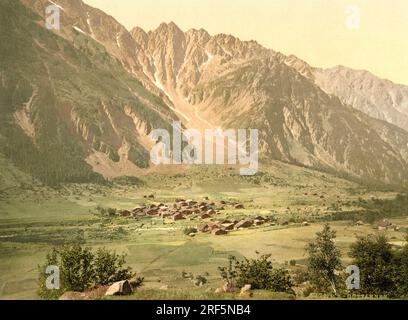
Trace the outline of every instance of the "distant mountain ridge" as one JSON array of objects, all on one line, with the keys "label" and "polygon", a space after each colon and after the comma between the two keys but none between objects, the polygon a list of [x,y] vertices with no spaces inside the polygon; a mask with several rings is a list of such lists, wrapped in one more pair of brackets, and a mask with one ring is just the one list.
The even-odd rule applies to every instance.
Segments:
[{"label": "distant mountain ridge", "polygon": [[[405,119],[406,88],[364,73],[342,68],[325,70],[314,68],[294,56],[288,56],[263,47],[254,41],[242,41],[235,37],[223,34],[212,36],[202,29],[183,32],[175,23],[161,24],[157,29],[147,32],[138,27],[128,31],[112,17],[77,0],[54,0],[62,9],[62,30],[55,34],[43,28],[43,21],[36,19],[30,10],[44,18],[44,8],[51,2],[46,0],[20,0],[29,10],[24,11],[17,1],[4,0],[1,6],[30,21],[22,24],[28,28],[19,31],[15,22],[5,18],[2,22],[9,34],[10,42],[26,33],[26,43],[20,43],[19,50],[29,51],[34,59],[30,66],[45,65],[40,69],[33,69],[26,63],[22,63],[30,77],[23,76],[22,66],[11,81],[11,69],[20,63],[21,57],[13,57],[11,45],[0,53],[9,59],[8,70],[0,70],[3,80],[2,90],[7,95],[8,125],[29,148],[37,149],[41,141],[50,142],[41,137],[41,131],[49,131],[56,121],[44,121],[45,104],[58,124],[54,131],[66,130],[69,142],[62,139],[52,142],[60,152],[71,145],[79,171],[85,171],[86,181],[95,171],[107,177],[139,174],[138,168],[148,166],[149,143],[146,138],[151,129],[170,126],[173,120],[180,119],[187,128],[255,128],[260,130],[260,147],[263,162],[272,159],[334,172],[362,179],[400,185],[408,182],[408,136]],[[21,160],[16,149],[9,146],[2,153],[27,171],[36,173],[35,166],[28,160]],[[24,99],[13,101],[13,92],[21,87],[20,82],[26,85]],[[67,164],[62,161],[53,174],[55,180],[61,180],[57,173]],[[55,89],[48,94],[52,100],[40,99],[47,87]],[[82,174],[65,180],[83,180]],[[377,88],[385,88],[379,94]],[[0,137],[10,134],[4,131]]]},{"label": "distant mountain ridge", "polygon": [[295,56],[290,56],[285,59],[285,63],[299,71],[303,75],[312,80],[328,94],[332,94],[340,98],[343,103],[351,106],[356,109],[361,111],[374,118],[386,121],[408,131],[408,86],[400,84],[396,84],[388,80],[380,78],[365,70],[356,70],[342,66],[338,66],[328,69],[314,68]]}]

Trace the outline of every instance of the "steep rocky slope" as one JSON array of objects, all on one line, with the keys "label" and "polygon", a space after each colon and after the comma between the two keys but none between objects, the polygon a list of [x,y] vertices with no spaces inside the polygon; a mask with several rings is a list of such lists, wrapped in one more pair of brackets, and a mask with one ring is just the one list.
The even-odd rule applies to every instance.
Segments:
[{"label": "steep rocky slope", "polygon": [[245,42],[228,35],[210,36],[205,30],[190,30],[184,33],[173,23],[159,25],[158,29],[146,33],[139,28],[132,30],[131,34],[149,58],[149,63],[144,66],[144,71],[165,93],[174,104],[176,109],[187,115],[186,126],[219,126],[225,128],[256,128],[260,130],[262,157],[266,159],[277,159],[293,163],[335,171],[367,179],[380,180],[390,183],[405,183],[407,170],[407,154],[408,133],[385,122],[378,121],[355,110],[338,98],[330,95],[320,88],[316,79],[316,70],[295,57],[291,56],[287,57],[279,53],[264,48],[255,42]]},{"label": "steep rocky slope", "polygon": [[42,27],[43,19],[22,5],[19,1],[5,0],[0,2],[0,34],[2,41],[0,52],[0,106],[1,110],[0,143],[0,152],[13,161],[20,168],[48,183],[55,183],[67,181],[93,181],[102,179],[95,171],[104,174],[103,169],[110,168],[110,175],[136,174],[139,167],[147,167],[149,158],[146,136],[153,127],[168,128],[176,117],[160,98],[147,91],[144,86],[127,72],[116,58],[108,53],[103,45],[79,31],[74,29],[70,34],[70,38],[64,38]]},{"label": "steep rocky slope", "polygon": [[[54,34],[43,29],[41,20],[37,20],[35,31],[28,32],[29,44],[22,51],[33,50],[29,57],[39,57],[38,65],[44,64],[43,70],[38,74],[47,85],[39,87],[40,79],[27,80],[24,98],[14,104],[9,120],[23,132],[26,140],[38,139],[39,125],[33,119],[32,109],[38,105],[39,97],[52,88],[57,101],[70,106],[58,118],[80,137],[81,144],[71,144],[83,148],[78,158],[85,158],[95,171],[137,174],[137,167],[127,171],[128,160],[140,166],[147,165],[147,142],[144,138],[152,127],[167,127],[173,119],[181,119],[186,127],[199,128],[259,128],[261,153],[264,162],[273,159],[331,171],[360,178],[395,184],[405,184],[407,179],[408,132],[395,126],[404,128],[405,92],[402,85],[399,93],[389,93],[397,86],[389,83],[380,95],[382,84],[366,74],[359,75],[353,71],[333,70],[320,70],[293,56],[287,56],[263,47],[254,41],[242,41],[230,35],[223,34],[212,36],[202,29],[183,32],[175,23],[161,24],[157,29],[147,32],[137,27],[129,32],[113,18],[79,0],[54,0],[62,9],[62,31]],[[28,7],[43,17],[48,0],[20,0]],[[51,37],[57,44],[40,43],[35,35],[39,32]],[[109,155],[117,164],[107,163],[103,155]],[[56,87],[50,76],[57,76],[61,83]],[[66,51],[80,57],[75,60],[67,55]],[[13,86],[5,86],[2,80],[9,95],[13,90]],[[31,79],[37,71],[29,69]],[[49,55],[54,63],[44,62]],[[67,69],[53,69],[57,64]]]},{"label": "steep rocky slope", "polygon": [[408,86],[397,84],[385,79],[382,79],[365,70],[356,70],[342,66],[338,66],[328,69],[316,68],[311,66],[306,62],[295,56],[290,56],[286,57],[282,55],[282,58],[288,66],[295,68],[300,73],[314,82],[327,93],[339,97],[343,103],[363,112],[371,117],[391,123],[405,130],[408,130]]},{"label": "steep rocky slope", "polygon": [[345,103],[377,119],[383,120],[396,125],[403,129],[408,130],[408,86],[396,84],[388,80],[378,78],[369,72],[362,70],[355,70],[345,67],[340,66],[330,69],[316,69],[314,73],[316,83],[328,93],[336,95]]}]

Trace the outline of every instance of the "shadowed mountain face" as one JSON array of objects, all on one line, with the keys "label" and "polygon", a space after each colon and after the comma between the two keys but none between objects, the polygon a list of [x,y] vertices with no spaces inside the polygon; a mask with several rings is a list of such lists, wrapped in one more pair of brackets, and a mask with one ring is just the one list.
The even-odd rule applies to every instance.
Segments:
[{"label": "shadowed mountain face", "polygon": [[61,37],[42,27],[43,19],[17,1],[6,0],[1,2],[1,33],[2,45],[0,51],[1,61],[0,78],[1,106],[0,151],[21,168],[44,181],[51,183],[66,181],[86,181],[100,179],[98,172],[111,176],[119,174],[136,174],[140,167],[147,167],[149,158],[146,136],[153,126],[168,128],[176,118],[160,98],[147,91],[142,84],[127,72],[120,61],[108,53],[104,46],[81,32],[72,28],[68,37]]},{"label": "shadowed mountain face", "polygon": [[[54,0],[61,8],[61,31],[53,33],[44,28],[44,8],[51,3],[45,0],[5,1],[1,3],[1,36],[8,40],[1,48],[1,77],[2,121],[5,125],[0,132],[0,151],[20,167],[36,176],[54,181],[74,181],[92,179],[97,171],[107,177],[139,174],[139,167],[147,166],[150,143],[146,137],[152,128],[168,128],[174,119],[180,119],[186,127],[202,129],[215,127],[259,129],[261,154],[264,161],[274,159],[331,171],[360,178],[395,184],[406,184],[408,169],[408,135],[404,118],[406,114],[406,88],[364,73],[342,69],[323,70],[314,68],[294,56],[286,56],[263,47],[253,41],[245,42],[229,35],[211,36],[203,29],[184,32],[173,23],[160,25],[156,30],[147,32],[138,27],[128,31],[110,16],[77,0]],[[381,86],[387,89],[377,94]]]}]

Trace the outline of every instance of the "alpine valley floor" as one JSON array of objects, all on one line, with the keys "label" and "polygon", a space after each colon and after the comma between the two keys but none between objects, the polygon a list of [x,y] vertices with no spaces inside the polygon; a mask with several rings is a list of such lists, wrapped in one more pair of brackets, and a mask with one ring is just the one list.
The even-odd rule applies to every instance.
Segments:
[{"label": "alpine valley floor", "polygon": [[[394,245],[402,245],[408,229],[408,218],[402,214],[386,216],[399,230],[378,231],[377,227],[380,215],[370,220],[369,204],[376,199],[393,202],[398,192],[365,186],[328,174],[276,162],[262,169],[255,177],[241,177],[235,168],[213,167],[190,167],[183,171],[165,174],[160,172],[150,173],[137,179],[121,179],[105,185],[77,184],[66,185],[53,189],[28,181],[2,190],[0,196],[0,299],[38,299],[36,294],[38,274],[38,265],[43,263],[47,252],[54,246],[66,243],[79,242],[90,247],[103,247],[127,254],[127,262],[137,273],[146,278],[143,287],[127,299],[235,299],[233,295],[219,295],[212,293],[222,282],[217,268],[226,264],[229,255],[254,257],[256,252],[271,254],[275,265],[289,268],[294,271],[305,267],[305,246],[328,220],[337,233],[337,243],[343,254],[344,265],[348,262],[347,250],[356,237],[372,233],[385,232]],[[251,215],[273,216],[276,222],[237,231],[231,231],[228,235],[218,236],[206,233],[198,233],[193,237],[183,234],[186,227],[197,227],[201,222],[193,218],[177,221],[155,217],[136,219],[100,213],[110,208],[130,210],[143,204],[172,203],[179,197],[199,201],[205,198],[215,202],[226,201],[236,201],[243,204],[244,209],[227,208],[220,213],[218,218],[227,219],[240,218]],[[284,299],[293,297],[283,294],[255,292],[253,299]],[[183,275],[183,274],[205,275],[209,282],[199,287]],[[360,214],[364,222],[360,226],[355,223]],[[297,264],[291,265],[290,260],[295,260]],[[150,199],[144,196],[155,195]]]}]

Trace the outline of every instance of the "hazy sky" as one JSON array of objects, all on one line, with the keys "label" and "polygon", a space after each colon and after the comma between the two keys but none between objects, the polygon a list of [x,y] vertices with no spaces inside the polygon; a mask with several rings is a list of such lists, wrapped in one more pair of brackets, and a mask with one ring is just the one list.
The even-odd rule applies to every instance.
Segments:
[{"label": "hazy sky", "polygon": [[[358,69],[366,69],[381,77],[386,78],[398,83],[408,84],[408,0],[239,0],[84,0],[88,4],[101,9],[115,18],[129,29],[137,25],[148,31],[156,28],[160,23],[173,21],[183,30],[204,28],[211,34],[224,33],[231,34],[245,40],[255,40],[267,47],[288,54],[295,54],[314,66],[323,67],[330,67],[341,64]],[[358,27],[358,9],[360,13],[360,27]]]}]

